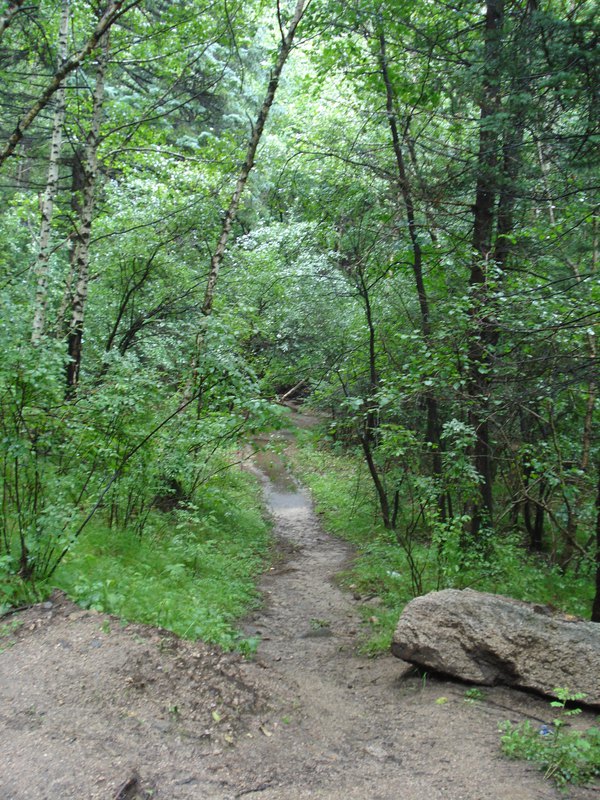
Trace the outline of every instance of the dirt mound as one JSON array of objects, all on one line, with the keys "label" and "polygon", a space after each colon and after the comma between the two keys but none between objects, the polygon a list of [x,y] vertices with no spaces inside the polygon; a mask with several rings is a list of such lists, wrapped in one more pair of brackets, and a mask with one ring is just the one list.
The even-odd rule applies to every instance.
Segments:
[{"label": "dirt mound", "polygon": [[[201,643],[184,642],[169,632],[135,624],[125,624],[110,616],[80,609],[58,592],[49,601],[0,621],[0,718],[2,722],[0,740],[3,765],[0,769],[0,797],[4,800],[26,800],[69,798],[106,798],[135,796],[130,790],[135,782],[138,791],[163,789],[159,797],[176,797],[172,789],[163,788],[195,781],[195,765],[231,745],[247,730],[266,704],[265,693],[244,673],[245,663],[239,656],[220,652]],[[138,781],[131,780],[136,769],[140,774]]]}]

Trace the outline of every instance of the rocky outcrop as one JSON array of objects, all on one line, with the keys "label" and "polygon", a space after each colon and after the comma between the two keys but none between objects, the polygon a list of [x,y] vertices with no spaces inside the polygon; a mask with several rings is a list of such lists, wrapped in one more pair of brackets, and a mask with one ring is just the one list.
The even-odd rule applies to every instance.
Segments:
[{"label": "rocky outcrop", "polygon": [[584,692],[586,705],[600,706],[600,624],[583,621],[566,615],[554,613],[546,607],[514,600],[506,597],[466,589],[434,592],[414,599],[404,608],[393,639],[392,652],[399,658],[422,667],[470,682],[486,685],[502,684],[531,690],[552,696],[556,687],[567,688],[572,692]]}]

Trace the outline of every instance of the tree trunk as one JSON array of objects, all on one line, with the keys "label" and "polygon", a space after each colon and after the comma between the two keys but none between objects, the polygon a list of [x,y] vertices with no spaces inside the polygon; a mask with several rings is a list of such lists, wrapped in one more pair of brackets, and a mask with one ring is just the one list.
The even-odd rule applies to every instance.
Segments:
[{"label": "tree trunk", "polygon": [[247,147],[246,157],[244,161],[222,225],[221,234],[214,253],[211,259],[210,269],[202,309],[203,316],[211,316],[215,290],[221,265],[223,260],[233,223],[236,219],[241,197],[254,163],[255,156],[263,133],[265,124],[277,90],[283,69],[291,51],[297,28],[304,14],[307,3],[306,0],[298,0],[287,33],[283,36],[275,65],[272,71],[266,94],[251,134]]},{"label": "tree trunk", "polygon": [[359,436],[367,464],[378,498],[383,522],[386,529],[393,528],[395,520],[391,511],[386,489],[373,455],[377,443],[378,409],[374,396],[379,386],[379,377],[377,369],[376,346],[376,335],[368,286],[363,273],[359,271],[358,277],[359,283],[359,292],[364,304],[366,320],[369,333],[369,396],[367,400],[367,409],[362,430]]},{"label": "tree trunk", "polygon": [[497,166],[499,134],[495,128],[494,117],[500,108],[500,64],[501,32],[504,14],[504,0],[487,0],[484,34],[484,66],[480,107],[479,145],[474,215],[473,248],[476,257],[472,263],[469,282],[472,294],[471,325],[469,347],[469,370],[468,391],[470,404],[469,421],[475,432],[476,439],[472,454],[475,469],[479,479],[479,499],[473,502],[471,512],[471,535],[475,540],[483,526],[493,526],[493,488],[492,453],[488,422],[490,352],[497,335],[490,306],[489,271],[493,257],[492,242],[498,181]]},{"label": "tree trunk", "polygon": [[0,39],[5,31],[21,8],[24,4],[24,0],[14,0],[10,2],[4,13],[0,18]]},{"label": "tree trunk", "polygon": [[[589,376],[586,403],[586,409],[583,423],[581,469],[584,473],[588,470],[590,462],[590,455],[592,443],[594,413],[597,391],[597,359],[596,336],[593,329],[587,329],[586,335],[589,359]],[[592,278],[595,279],[598,269],[599,258],[598,215],[594,214],[592,218],[592,249],[591,272]],[[568,259],[578,284],[582,282],[581,274],[577,263]]]},{"label": "tree trunk", "polygon": [[[398,186],[406,211],[407,225],[413,253],[413,273],[416,287],[421,319],[421,328],[424,341],[429,345],[431,338],[431,324],[428,298],[423,276],[423,266],[422,251],[418,236],[415,208],[411,186],[406,170],[405,161],[394,108],[394,92],[390,78],[386,55],[386,41],[384,32],[380,30],[379,39],[380,50],[379,57],[381,74],[386,88],[386,110],[398,172]],[[430,444],[432,453],[432,470],[435,477],[441,479],[442,475],[442,461],[439,418],[437,399],[429,389],[425,394],[425,401],[427,412],[426,440]],[[440,494],[439,507],[442,520],[446,518],[446,505],[444,495]]]},{"label": "tree trunk", "polygon": [[360,440],[371,477],[377,493],[384,527],[388,530],[394,528],[390,506],[386,491],[373,457],[372,439],[366,432],[362,432],[360,436]]},{"label": "tree trunk", "polygon": [[[201,312],[205,319],[211,316],[213,307],[215,291],[221,266],[223,261],[232,227],[237,215],[241,198],[249,177],[268,116],[276,94],[283,69],[292,49],[296,30],[311,0],[297,0],[295,11],[286,34],[282,34],[281,42],[275,65],[271,72],[266,94],[255,122],[252,127],[252,133],[247,145],[246,156],[243,163],[221,227],[221,233],[215,250],[211,258],[210,267]],[[192,369],[192,377],[185,394],[189,397],[193,392],[193,386],[197,381],[200,359],[205,333],[205,326],[202,325],[196,337],[196,343]]]},{"label": "tree trunk", "polygon": [[598,483],[595,503],[596,513],[596,542],[595,563],[596,567],[595,588],[596,588],[591,617],[592,621],[600,623],[600,464],[598,470]]},{"label": "tree trunk", "polygon": [[89,274],[89,248],[93,215],[97,172],[97,154],[104,99],[104,86],[105,74],[109,59],[109,39],[107,33],[103,42],[102,53],[99,59],[94,90],[91,123],[85,146],[82,166],[84,179],[79,218],[71,253],[72,271],[77,277],[71,308],[71,319],[67,336],[67,344],[69,360],[67,364],[67,396],[73,396],[77,388],[81,363],[85,308],[87,299]]},{"label": "tree trunk", "polygon": [[[38,346],[44,333],[47,301],[48,269],[51,250],[50,246],[51,230],[54,202],[58,190],[59,170],[59,161],[61,150],[66,105],[65,100],[65,84],[63,80],[56,93],[56,105],[54,114],[46,188],[41,203],[41,221],[38,252],[35,268],[35,274],[37,281],[31,339],[33,346]],[[70,0],[63,0],[63,6],[58,45],[58,60],[57,69],[59,70],[67,57],[70,4]]]}]

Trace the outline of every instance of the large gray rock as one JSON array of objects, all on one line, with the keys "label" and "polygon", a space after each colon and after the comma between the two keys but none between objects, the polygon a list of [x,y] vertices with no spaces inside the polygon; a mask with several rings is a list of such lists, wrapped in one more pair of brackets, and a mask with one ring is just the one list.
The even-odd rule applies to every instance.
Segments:
[{"label": "large gray rock", "polygon": [[397,657],[413,664],[470,682],[486,685],[502,684],[533,690],[553,697],[555,687],[567,688],[572,692],[585,692],[585,704],[600,706],[600,624],[582,621],[562,614],[554,614],[546,607],[518,601],[501,596],[466,589],[434,592],[414,599],[404,608],[393,639],[392,651]]}]

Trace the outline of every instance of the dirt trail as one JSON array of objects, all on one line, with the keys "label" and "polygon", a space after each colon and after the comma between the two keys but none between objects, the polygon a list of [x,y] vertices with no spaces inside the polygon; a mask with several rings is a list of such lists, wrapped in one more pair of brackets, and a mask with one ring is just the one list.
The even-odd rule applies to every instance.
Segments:
[{"label": "dirt trail", "polygon": [[[499,755],[497,725],[502,719],[548,718],[547,702],[502,687],[485,691],[484,701],[467,704],[464,685],[411,675],[407,666],[390,656],[371,660],[356,653],[361,624],[356,601],[337,588],[333,580],[351,556],[348,546],[324,533],[306,492],[293,481],[278,455],[265,451],[256,458],[282,558],[263,580],[265,608],[245,625],[247,634],[262,637],[256,660],[248,661],[141,626],[120,627],[115,619],[78,610],[62,597],[22,614],[20,628],[0,642],[0,712],[0,800],[143,800],[231,800],[248,797],[263,800],[397,800],[557,800],[562,796],[528,764],[508,761]],[[572,800],[590,800],[596,793],[590,788],[571,791]]]},{"label": "dirt trail", "polygon": [[[371,660],[357,653],[361,624],[356,601],[336,587],[333,578],[352,557],[348,545],[324,533],[307,494],[287,473],[281,459],[271,452],[258,456],[269,507],[275,522],[275,533],[288,556],[283,566],[262,581],[268,603],[246,631],[262,635],[259,658],[279,686],[285,685],[294,699],[291,711],[279,718],[273,737],[246,741],[219,767],[219,775],[235,786],[234,797],[255,796],[265,800],[318,797],[333,800],[390,800],[397,797],[406,800],[527,800],[560,796],[530,766],[505,760],[499,755],[497,722],[509,718],[520,720],[525,715],[547,718],[547,703],[522,693],[500,688],[485,691],[485,700],[474,704],[465,703],[465,685],[416,676],[407,665],[390,656]],[[592,797],[587,789],[571,796]]]}]

